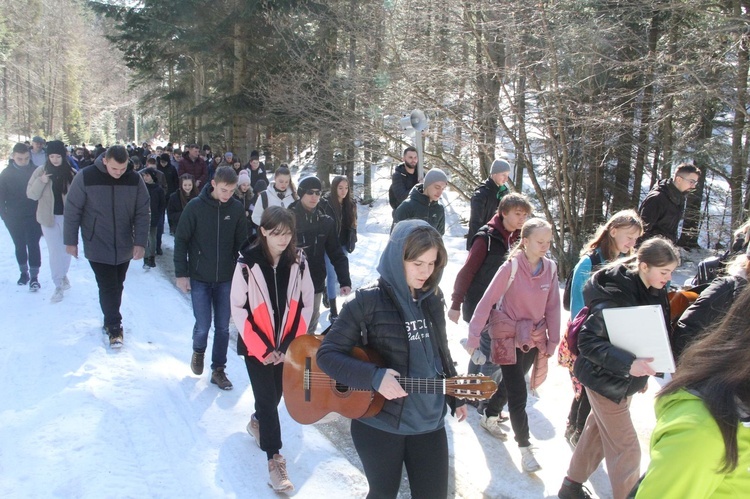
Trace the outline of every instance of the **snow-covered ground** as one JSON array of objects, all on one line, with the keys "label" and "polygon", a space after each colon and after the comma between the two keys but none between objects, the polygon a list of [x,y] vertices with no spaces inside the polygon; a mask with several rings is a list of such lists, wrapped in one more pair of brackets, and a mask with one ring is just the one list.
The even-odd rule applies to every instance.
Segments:
[{"label": "snow-covered ground", "polygon": [[[72,286],[61,303],[50,303],[52,288],[43,238],[42,290],[35,294],[15,284],[18,274],[9,235],[4,228],[0,232],[0,313],[3,323],[0,340],[0,497],[223,497],[275,497],[268,485],[266,457],[244,429],[253,409],[253,396],[242,359],[235,354],[232,340],[227,370],[235,389],[224,393],[208,382],[208,375],[193,376],[189,366],[193,320],[189,299],[176,288],[169,272],[172,237],[164,235],[165,256],[157,258],[157,269],[145,272],[139,262],[132,262],[125,284],[122,309],[126,343],[122,351],[112,351],[103,343],[97,285],[86,259],[73,260],[69,275]],[[447,419],[451,459],[451,489],[458,498],[506,498],[555,497],[572,453],[562,435],[572,395],[567,371],[553,363],[548,380],[539,390],[539,398],[529,397],[530,426],[543,470],[531,476],[520,471],[520,455],[512,438],[505,443],[495,440],[479,426],[479,415],[471,409],[468,423]],[[306,427],[292,421],[282,403],[280,409],[285,455],[298,498],[363,497],[368,488],[342,417]],[[387,168],[377,174],[375,206],[360,206],[359,243],[349,262],[355,288],[374,279],[377,260],[386,243],[391,218],[384,191],[387,187]],[[446,192],[448,234],[444,237],[451,258],[441,285],[448,295],[466,255],[459,215],[468,216],[466,204]],[[647,394],[634,397],[632,408],[643,451],[643,471],[648,463],[648,439],[654,423],[652,400],[658,386],[652,381]],[[458,341],[466,335],[466,324],[449,325],[452,352],[461,369],[469,360]],[[591,479],[597,497],[612,496],[606,473],[600,468]],[[327,312],[322,312],[321,325],[326,325]]]}]

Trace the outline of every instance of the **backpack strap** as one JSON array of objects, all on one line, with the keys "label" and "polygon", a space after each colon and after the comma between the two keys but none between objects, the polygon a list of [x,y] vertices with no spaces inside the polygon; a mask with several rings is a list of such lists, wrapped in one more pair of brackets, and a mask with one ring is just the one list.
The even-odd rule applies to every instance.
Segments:
[{"label": "backpack strap", "polygon": [[260,194],[261,199],[261,203],[264,210],[268,208],[268,196],[267,191],[262,191]]},{"label": "backpack strap", "polygon": [[518,266],[517,258],[513,258],[509,261],[511,261],[511,273],[508,280],[505,291],[496,305],[495,308],[500,309],[505,296],[512,283],[515,278]]}]

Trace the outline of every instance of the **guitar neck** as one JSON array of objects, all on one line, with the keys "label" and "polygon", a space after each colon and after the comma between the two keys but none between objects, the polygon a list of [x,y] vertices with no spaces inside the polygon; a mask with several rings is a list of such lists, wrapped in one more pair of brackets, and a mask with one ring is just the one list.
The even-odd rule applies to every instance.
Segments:
[{"label": "guitar neck", "polygon": [[409,378],[402,378],[400,377],[396,379],[402,387],[407,393],[430,394],[446,394],[446,379]]}]

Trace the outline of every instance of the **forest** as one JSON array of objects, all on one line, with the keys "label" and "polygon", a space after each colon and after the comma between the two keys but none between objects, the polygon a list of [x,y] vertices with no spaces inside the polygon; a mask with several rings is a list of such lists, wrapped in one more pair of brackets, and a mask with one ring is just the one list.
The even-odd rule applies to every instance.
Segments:
[{"label": "forest", "polygon": [[312,150],[319,175],[326,183],[329,172],[364,173],[363,202],[370,202],[367,188],[373,165],[397,159],[412,139],[401,132],[399,118],[421,108],[431,120],[423,136],[426,168],[438,167],[450,173],[451,188],[468,198],[497,156],[511,158],[515,188],[530,195],[538,209],[555,227],[554,252],[562,262],[575,256],[593,229],[616,210],[638,206],[650,188],[682,162],[693,162],[705,172],[690,199],[679,245],[720,249],[746,216],[750,128],[747,119],[750,0],[621,0],[498,1],[492,0],[142,0],[136,1],[0,0],[0,150],[5,154],[14,137],[40,134],[72,144],[147,141],[211,144],[214,150],[233,151],[246,162],[250,149],[261,150],[271,168]]}]

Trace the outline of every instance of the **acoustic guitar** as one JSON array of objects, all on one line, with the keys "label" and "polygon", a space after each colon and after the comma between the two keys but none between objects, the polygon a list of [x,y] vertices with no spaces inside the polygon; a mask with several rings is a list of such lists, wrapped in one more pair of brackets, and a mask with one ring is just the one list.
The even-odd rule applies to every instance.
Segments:
[{"label": "acoustic guitar", "polygon": [[[376,391],[355,389],[336,382],[320,370],[316,361],[316,355],[322,341],[323,336],[303,335],[293,340],[286,353],[283,372],[283,392],[287,410],[294,420],[302,424],[313,424],[331,412],[335,412],[348,418],[355,419],[375,416],[383,407],[385,398]],[[441,379],[406,378],[402,377],[396,378],[407,393],[440,394],[449,395],[460,399],[481,400],[490,398],[497,389],[496,383],[490,377],[473,375]],[[379,355],[371,349],[356,347],[352,351],[352,356],[360,360],[383,366],[382,360]]]}]

